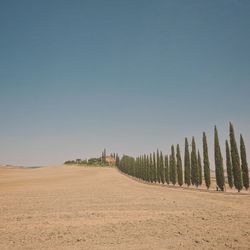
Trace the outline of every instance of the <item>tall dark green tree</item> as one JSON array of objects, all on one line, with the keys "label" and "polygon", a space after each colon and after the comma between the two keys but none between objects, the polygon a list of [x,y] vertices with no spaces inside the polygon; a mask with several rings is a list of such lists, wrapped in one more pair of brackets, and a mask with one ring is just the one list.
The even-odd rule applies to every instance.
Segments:
[{"label": "tall dark green tree", "polygon": [[145,163],[145,159],[144,155],[141,156],[142,162],[142,178],[145,182],[146,172]]},{"label": "tall dark green tree", "polygon": [[106,149],[104,149],[104,151],[102,153],[102,163],[105,164],[106,164]]},{"label": "tall dark green tree", "polygon": [[184,180],[186,185],[189,186],[190,186],[191,182],[191,169],[189,148],[188,140],[189,139],[185,138],[185,146],[184,163],[184,176],[185,176]]},{"label": "tall dark green tree", "polygon": [[156,161],[155,152],[153,152],[153,174],[154,172],[153,177],[154,177],[153,180],[155,183],[157,180],[157,174],[156,170],[157,172],[156,167]]},{"label": "tall dark green tree", "polygon": [[[138,162],[138,157],[136,157],[134,161],[134,165],[133,169],[134,171],[134,175],[132,176],[137,177],[138,175],[138,170],[137,166]],[[121,158],[119,165],[121,165],[121,163],[122,159]]]},{"label": "tall dark green tree", "polygon": [[170,154],[169,157],[169,178],[171,184],[172,182],[172,165],[171,158],[172,154]]},{"label": "tall dark green tree", "polygon": [[156,166],[157,171],[157,182],[160,183],[161,182],[160,173],[160,158],[159,151],[157,148],[157,155],[156,153],[157,159],[156,165],[157,167]]},{"label": "tall dark green tree", "polygon": [[161,167],[160,156],[160,152],[157,148],[157,180],[159,184],[161,181]]},{"label": "tall dark green tree", "polygon": [[176,183],[176,167],[175,152],[174,145],[172,145],[171,148],[170,166],[170,180],[173,185],[177,184]]},{"label": "tall dark green tree", "polygon": [[147,167],[147,161],[146,154],[144,154],[143,159],[143,171],[144,173],[143,178],[144,176],[143,180],[146,181],[147,181],[147,177],[148,179],[147,174],[148,176]]},{"label": "tall dark green tree", "polygon": [[135,164],[135,160],[134,158],[129,156],[123,155],[123,156],[120,161],[119,166],[119,170],[129,175],[133,175],[133,168]]},{"label": "tall dark green tree", "polygon": [[240,144],[241,160],[242,175],[243,179],[243,186],[244,186],[247,191],[249,187],[249,173],[247,159],[245,146],[244,141],[242,135],[240,135]]},{"label": "tall dark green tree", "polygon": [[218,133],[216,126],[215,125],[214,132],[214,146],[215,164],[216,180],[217,186],[221,189],[219,190],[224,191],[225,180],[224,179],[223,159],[221,153],[220,146],[219,142]]},{"label": "tall dark green tree", "polygon": [[119,160],[120,162],[118,154],[116,154],[115,161],[116,168],[117,167],[119,167]]},{"label": "tall dark green tree", "polygon": [[165,157],[165,163],[164,161],[165,165],[165,180],[168,185],[170,181],[169,182],[170,178],[169,180],[169,162],[167,154]]},{"label": "tall dark green tree", "polygon": [[154,180],[153,165],[152,154],[151,152],[149,158],[150,172],[150,182],[152,183]]},{"label": "tall dark green tree", "polygon": [[144,180],[145,173],[144,170],[145,169],[144,166],[144,157],[145,156],[141,155],[141,179]]},{"label": "tall dark green tree", "polygon": [[146,159],[147,173],[147,180],[146,178],[147,182],[150,182],[150,168],[149,161],[149,157],[150,156],[146,155]]},{"label": "tall dark green tree", "polygon": [[141,166],[142,176],[142,180],[146,181],[145,180],[146,174],[145,159],[144,155],[142,155],[141,158]]},{"label": "tall dark green tree", "polygon": [[162,151],[160,153],[160,175],[161,183],[164,184],[165,182],[165,174],[164,161]]},{"label": "tall dark green tree", "polygon": [[229,146],[228,140],[227,139],[225,144],[226,148],[226,160],[227,172],[227,176],[229,187],[232,188],[234,184],[233,183],[233,173],[231,159],[230,151]]},{"label": "tall dark green tree", "polygon": [[240,159],[238,151],[237,144],[235,138],[234,129],[232,124],[230,121],[229,135],[230,133],[230,142],[231,154],[232,164],[234,184],[239,193],[240,191],[243,187],[242,179],[242,175],[240,163]]},{"label": "tall dark green tree", "polygon": [[192,137],[192,143],[191,160],[191,182],[193,186],[194,184],[197,188],[199,184],[198,171],[198,163],[196,149],[196,145],[194,137]]},{"label": "tall dark green tree", "polygon": [[199,150],[198,151],[198,184],[201,185],[202,185],[202,167],[201,158]]},{"label": "tall dark green tree", "polygon": [[138,159],[138,178],[141,179],[142,175],[142,167],[141,160],[141,156],[139,156]]},{"label": "tall dark green tree", "polygon": [[141,154],[140,159],[140,179],[144,179],[144,172],[143,169],[144,171],[143,166],[143,157]]},{"label": "tall dark green tree", "polygon": [[208,154],[208,149],[206,135],[204,131],[203,134],[203,157],[204,171],[204,175],[205,183],[208,190],[210,186],[211,185],[210,174],[210,164]]},{"label": "tall dark green tree", "polygon": [[179,143],[177,146],[177,151],[176,155],[177,163],[176,168],[177,166],[177,177],[179,186],[182,186],[183,184],[183,176],[182,163],[180,150]]}]

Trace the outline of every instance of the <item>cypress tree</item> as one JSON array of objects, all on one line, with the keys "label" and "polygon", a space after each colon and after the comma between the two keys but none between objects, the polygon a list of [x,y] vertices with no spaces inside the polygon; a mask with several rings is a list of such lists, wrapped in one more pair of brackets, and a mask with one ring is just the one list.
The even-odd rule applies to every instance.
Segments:
[{"label": "cypress tree", "polygon": [[123,156],[120,161],[119,165],[119,169],[123,172],[129,175],[132,175],[133,174],[132,170],[135,165],[136,162],[134,158],[132,157],[128,157],[130,156],[123,155]]},{"label": "cypress tree", "polygon": [[103,163],[106,164],[106,149],[104,149],[103,154]]},{"label": "cypress tree", "polygon": [[172,183],[172,178],[173,180],[172,173],[172,159],[171,161],[172,154],[170,154],[169,157],[169,175],[170,183]]},{"label": "cypress tree", "polygon": [[129,165],[130,163],[132,170],[132,176],[134,176],[135,178],[136,174],[135,175],[136,171],[135,173],[136,165],[136,158],[130,157],[129,156],[128,161],[130,161]]},{"label": "cypress tree", "polygon": [[241,163],[243,182],[243,186],[244,186],[247,191],[249,187],[249,173],[247,159],[245,146],[244,141],[242,135],[240,135],[240,145],[241,159]]},{"label": "cypress tree", "polygon": [[134,161],[134,174],[135,172],[134,177],[139,178],[139,157],[136,157]]},{"label": "cypress tree", "polygon": [[140,163],[140,156],[138,156],[137,159],[136,168],[137,166],[137,178],[140,179],[141,168]]},{"label": "cypress tree", "polygon": [[136,175],[136,158],[133,158],[132,167],[131,175],[135,177]]},{"label": "cypress tree", "polygon": [[144,161],[144,157],[142,154],[141,159],[141,166],[142,180],[145,180],[145,166]]},{"label": "cypress tree", "polygon": [[146,160],[147,172],[147,176],[146,181],[149,182],[150,180],[150,171],[149,158],[147,154],[146,156]]},{"label": "cypress tree", "polygon": [[136,176],[139,180],[140,176],[140,158],[138,155],[137,160],[136,166],[137,168],[137,176]]},{"label": "cypress tree", "polygon": [[140,179],[143,179],[143,157],[141,154],[140,159]]},{"label": "cypress tree", "polygon": [[216,126],[215,125],[214,132],[214,138],[215,162],[216,180],[217,186],[221,189],[219,190],[224,191],[225,180],[224,179],[223,159],[221,153],[219,142],[218,133]]},{"label": "cypress tree", "polygon": [[151,182],[151,177],[152,179],[151,174],[151,165],[150,158],[150,154],[147,155],[148,167],[148,182]]},{"label": "cypress tree", "polygon": [[156,161],[155,152],[153,152],[153,174],[154,172],[153,177],[154,177],[153,180],[155,183],[157,181],[157,177],[156,166]]},{"label": "cypress tree", "polygon": [[177,172],[178,182],[179,186],[182,186],[183,184],[183,175],[182,166],[182,162],[181,157],[179,144],[177,144],[177,152],[176,156],[177,160]]},{"label": "cypress tree", "polygon": [[143,168],[144,172],[143,170],[144,174],[144,180],[147,181],[147,159],[145,154],[144,153],[143,160]]},{"label": "cypress tree", "polygon": [[231,156],[234,181],[235,188],[240,192],[240,190],[243,188],[242,177],[241,169],[240,164],[240,160],[237,145],[235,138],[234,129],[232,124],[230,121],[230,140]]},{"label": "cypress tree", "polygon": [[169,183],[169,164],[168,157],[166,154],[165,159],[165,180],[168,185]]},{"label": "cypress tree", "polygon": [[190,160],[190,156],[189,149],[188,140],[189,139],[185,138],[185,146],[184,163],[185,166],[184,167],[185,183],[188,186],[190,186],[191,182],[191,177]]},{"label": "cypress tree", "polygon": [[[134,171],[134,170],[136,166],[136,162],[137,158],[129,157],[130,156],[126,156],[126,166],[127,169],[126,172],[128,175],[135,176]],[[120,161],[119,165],[120,165],[124,164],[125,162],[123,160],[125,156],[123,156]],[[132,158],[133,158],[133,162],[132,163]],[[124,162],[122,164],[122,161]]]},{"label": "cypress tree", "polygon": [[197,188],[199,183],[198,176],[198,163],[197,159],[196,146],[194,137],[192,137],[192,143],[191,160],[191,182],[193,186],[194,184]]},{"label": "cypress tree", "polygon": [[145,180],[145,166],[144,161],[144,157],[142,154],[141,159],[141,166],[142,180]]},{"label": "cypress tree", "polygon": [[153,180],[153,164],[152,157],[152,153],[150,153],[149,158],[149,164],[150,168],[149,166],[150,170],[150,181],[152,184]]},{"label": "cypress tree", "polygon": [[157,165],[156,170],[157,168],[156,172],[157,170],[157,182],[160,183],[161,182],[160,177],[160,158],[159,151],[157,148],[157,161],[156,165],[157,163],[156,167]]},{"label": "cypress tree", "polygon": [[141,159],[141,179],[144,180],[144,174],[145,176],[144,169],[144,158],[142,154]]},{"label": "cypress tree", "polygon": [[171,173],[170,178],[172,179],[170,179],[173,185],[177,184],[176,183],[176,167],[175,152],[174,145],[172,145],[171,148],[171,153],[170,164],[170,168],[171,172],[169,173]]},{"label": "cypress tree", "polygon": [[139,178],[139,157],[136,157],[135,164],[136,172],[135,170],[136,174],[135,177],[138,178]]},{"label": "cypress tree", "polygon": [[202,167],[201,158],[199,150],[198,151],[198,181],[199,185],[202,185]]},{"label": "cypress tree", "polygon": [[234,184],[233,183],[233,173],[231,159],[230,151],[229,146],[228,140],[227,139],[225,144],[226,148],[226,159],[227,173],[228,183],[230,188],[232,188]]},{"label": "cypress tree", "polygon": [[210,174],[210,164],[208,154],[208,149],[206,135],[204,131],[203,134],[203,159],[204,169],[204,173],[205,183],[208,190],[210,186],[211,185]]},{"label": "cypress tree", "polygon": [[[138,159],[136,156],[134,164],[134,177],[137,177],[137,165]],[[121,166],[121,162],[120,160],[120,164]]]},{"label": "cypress tree", "polygon": [[148,173],[147,170],[148,172],[147,165],[147,161],[146,154],[144,154],[144,171],[145,177],[144,175],[144,179],[146,182],[148,177]]},{"label": "cypress tree", "polygon": [[139,156],[138,159],[138,178],[141,179],[141,156]]},{"label": "cypress tree", "polygon": [[115,163],[116,166],[119,167],[119,158],[118,154],[116,154]]},{"label": "cypress tree", "polygon": [[142,171],[142,178],[145,182],[145,159],[143,154],[141,157],[142,165],[141,163]]},{"label": "cypress tree", "polygon": [[138,178],[139,178],[139,157],[136,157],[135,162],[135,177]]},{"label": "cypress tree", "polygon": [[166,183],[165,182],[165,172],[164,163],[162,151],[160,153],[160,170],[161,170],[160,174],[161,172],[160,176],[162,184]]},{"label": "cypress tree", "polygon": [[157,150],[157,182],[160,183],[161,181],[161,166],[160,157],[160,153],[158,149]]},{"label": "cypress tree", "polygon": [[138,159],[138,178],[141,179],[141,156],[139,156]]},{"label": "cypress tree", "polygon": [[104,153],[102,151],[101,162],[103,165],[104,157]]},{"label": "cypress tree", "polygon": [[139,164],[140,174],[139,178],[142,179],[143,175],[142,166],[143,165],[142,162],[142,156],[140,156],[139,159]]}]

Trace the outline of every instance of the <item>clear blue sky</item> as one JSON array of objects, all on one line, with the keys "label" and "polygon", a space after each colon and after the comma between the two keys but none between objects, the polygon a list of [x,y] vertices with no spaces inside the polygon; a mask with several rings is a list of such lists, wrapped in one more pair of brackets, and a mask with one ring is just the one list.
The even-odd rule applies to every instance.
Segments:
[{"label": "clear blue sky", "polygon": [[154,0],[106,0],[67,1],[63,0],[25,1],[6,1],[0,2],[0,118],[0,163],[24,165],[40,165],[63,162],[68,159],[92,157],[100,154],[104,146],[109,151],[136,155],[153,151],[158,147],[166,153],[170,151],[171,144],[180,143],[183,151],[184,137],[195,136],[200,148],[202,130],[207,132],[212,156],[213,126],[218,125],[221,145],[224,153],[224,142],[228,134],[228,122],[232,120],[239,138],[239,132],[243,134],[248,151],[250,147],[250,2],[246,0]]}]

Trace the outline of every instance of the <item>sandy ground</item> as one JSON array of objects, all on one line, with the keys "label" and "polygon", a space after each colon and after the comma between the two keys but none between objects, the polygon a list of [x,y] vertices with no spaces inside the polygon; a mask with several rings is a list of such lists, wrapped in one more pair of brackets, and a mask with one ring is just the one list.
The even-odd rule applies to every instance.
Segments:
[{"label": "sandy ground", "polygon": [[72,249],[131,249],[135,250],[144,249],[250,249],[250,195],[243,195],[201,192],[189,190],[173,189],[165,187],[139,183],[119,173],[116,169],[108,168],[95,168],[60,166],[35,169],[0,168],[0,249]]}]

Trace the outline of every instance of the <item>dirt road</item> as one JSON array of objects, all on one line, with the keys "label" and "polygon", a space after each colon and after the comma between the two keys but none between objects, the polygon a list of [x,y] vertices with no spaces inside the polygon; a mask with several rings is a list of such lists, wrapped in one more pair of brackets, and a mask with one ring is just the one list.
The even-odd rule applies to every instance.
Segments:
[{"label": "dirt road", "polygon": [[135,181],[119,173],[116,169],[108,168],[90,168],[61,166],[34,169],[0,168],[0,250],[11,249],[71,249],[129,249],[133,250],[146,249],[250,249],[250,195],[243,195],[210,193],[172,189],[160,186],[150,186]]}]

